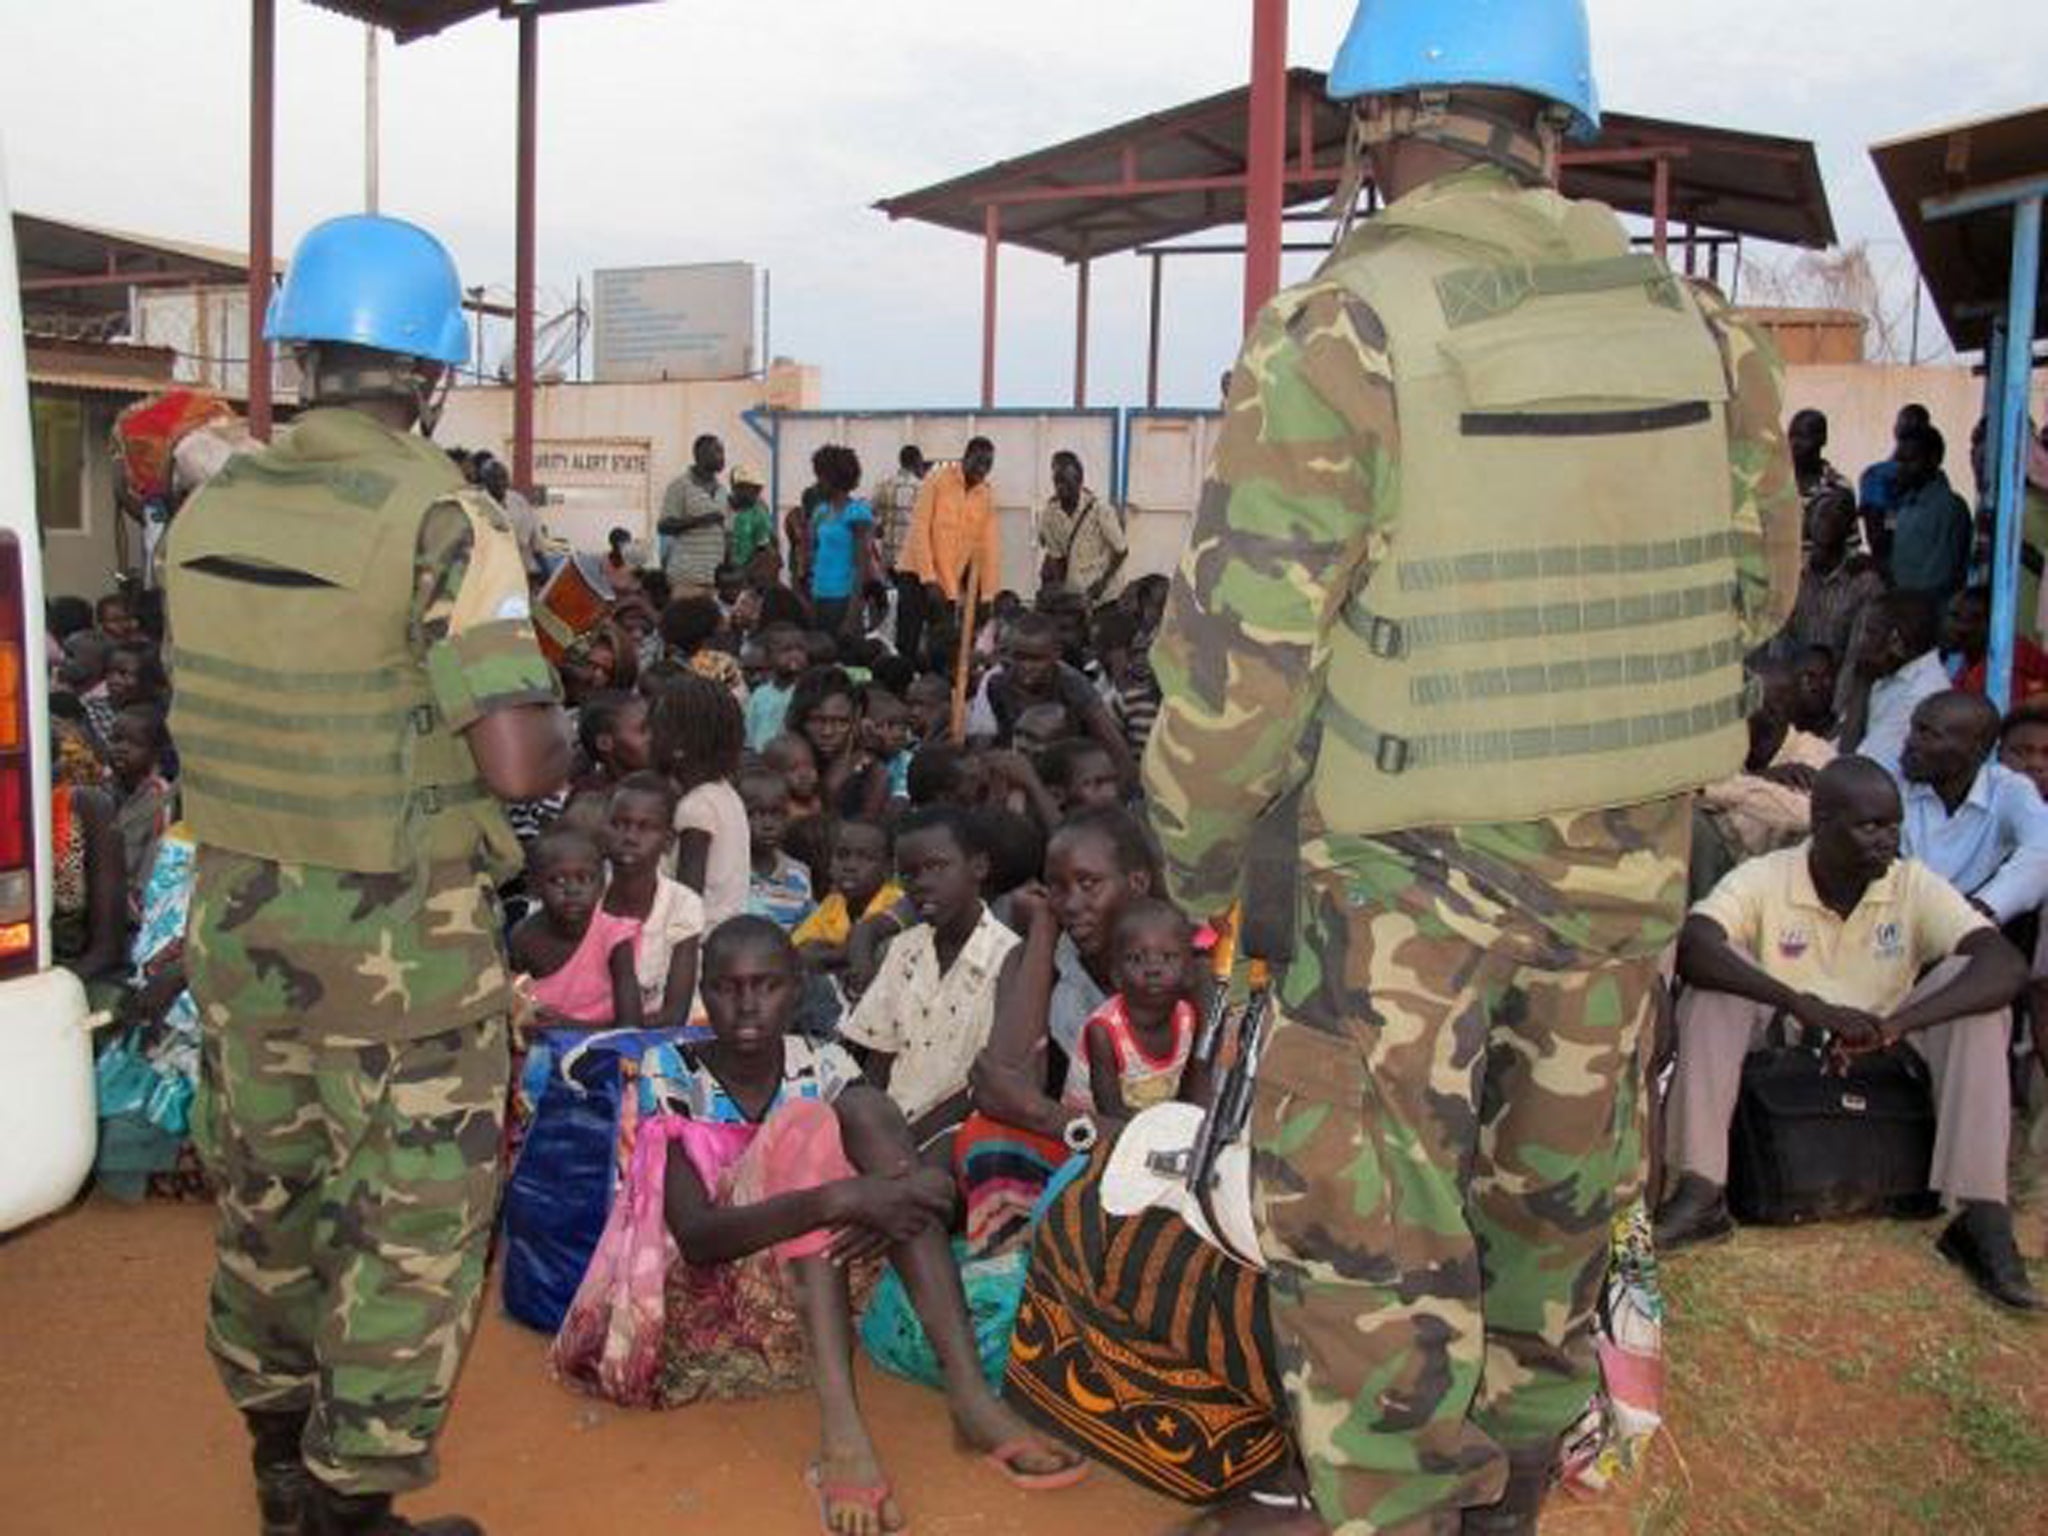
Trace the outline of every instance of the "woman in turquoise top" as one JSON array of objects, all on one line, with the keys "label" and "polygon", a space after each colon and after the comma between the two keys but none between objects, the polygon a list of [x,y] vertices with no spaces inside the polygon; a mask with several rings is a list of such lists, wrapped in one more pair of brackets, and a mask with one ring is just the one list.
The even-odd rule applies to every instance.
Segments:
[{"label": "woman in turquoise top", "polygon": [[813,470],[824,496],[810,518],[810,592],[817,629],[835,635],[858,629],[859,609],[853,600],[860,590],[862,574],[869,564],[875,522],[868,502],[854,498],[861,476],[860,460],[850,448],[829,444],[812,455]]}]

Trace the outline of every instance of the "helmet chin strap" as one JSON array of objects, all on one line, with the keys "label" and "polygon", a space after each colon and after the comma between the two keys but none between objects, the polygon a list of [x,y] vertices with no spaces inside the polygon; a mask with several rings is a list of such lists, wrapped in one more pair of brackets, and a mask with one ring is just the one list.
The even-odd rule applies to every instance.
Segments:
[{"label": "helmet chin strap", "polygon": [[1492,165],[1531,186],[1553,186],[1558,182],[1564,138],[1572,118],[1567,108],[1551,103],[1533,126],[1448,90],[1429,90],[1408,94],[1367,98],[1353,115],[1342,178],[1328,212],[1341,221],[1340,240],[1350,232],[1368,169],[1368,150],[1400,139],[1427,143],[1475,161]]},{"label": "helmet chin strap", "polygon": [[433,437],[453,387],[454,369],[442,369],[436,378],[429,380],[416,371],[410,375],[414,400],[421,434],[429,439]]},{"label": "helmet chin strap", "polygon": [[453,370],[437,370],[437,376],[429,377],[425,366],[417,359],[397,353],[376,354],[380,360],[374,363],[335,360],[316,345],[303,350],[308,401],[318,405],[337,405],[374,400],[402,400],[414,408],[421,433],[431,439],[445,406],[453,381]]}]

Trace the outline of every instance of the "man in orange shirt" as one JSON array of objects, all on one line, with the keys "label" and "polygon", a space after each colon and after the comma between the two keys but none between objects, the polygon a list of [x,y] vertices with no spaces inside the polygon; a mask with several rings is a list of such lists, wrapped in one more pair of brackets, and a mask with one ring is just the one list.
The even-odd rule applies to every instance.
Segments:
[{"label": "man in orange shirt", "polygon": [[989,479],[995,456],[994,444],[979,435],[967,442],[960,461],[929,472],[914,506],[910,531],[901,558],[901,567],[921,579],[928,618],[951,616],[972,565],[975,576],[975,593],[981,603],[988,603],[1000,586],[1001,551],[997,512]]}]

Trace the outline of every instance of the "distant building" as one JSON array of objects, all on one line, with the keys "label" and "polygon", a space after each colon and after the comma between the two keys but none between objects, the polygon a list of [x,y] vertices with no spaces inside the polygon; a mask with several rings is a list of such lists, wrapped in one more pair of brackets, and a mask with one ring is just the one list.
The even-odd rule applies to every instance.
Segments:
[{"label": "distant building", "polygon": [[[178,382],[207,387],[239,407],[245,390],[247,348],[246,259],[242,253],[16,212],[14,222],[28,367],[36,467],[37,511],[45,548],[47,588],[52,595],[94,596],[108,589],[117,572],[140,564],[140,528],[117,509],[109,433],[121,409]],[[287,410],[296,393],[288,368],[280,381],[280,398]]]}]

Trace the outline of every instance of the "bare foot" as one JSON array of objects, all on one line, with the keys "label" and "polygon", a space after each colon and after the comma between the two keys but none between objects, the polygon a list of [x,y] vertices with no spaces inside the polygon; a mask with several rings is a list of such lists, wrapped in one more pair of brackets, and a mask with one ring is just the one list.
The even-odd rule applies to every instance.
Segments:
[{"label": "bare foot", "polygon": [[903,1529],[906,1522],[893,1496],[885,1491],[888,1483],[872,1444],[862,1435],[850,1435],[839,1441],[830,1435],[807,1476],[819,1496],[822,1527],[835,1536],[883,1536]]},{"label": "bare foot", "polygon": [[985,1392],[977,1394],[970,1402],[953,1404],[952,1414],[957,1434],[966,1447],[986,1454],[1004,1446],[1019,1447],[1005,1458],[1010,1473],[1032,1478],[1055,1476],[1080,1468],[1084,1459],[1077,1451],[1050,1441],[1030,1428],[994,1394]]}]

